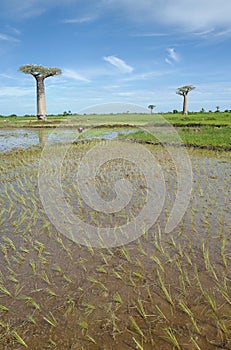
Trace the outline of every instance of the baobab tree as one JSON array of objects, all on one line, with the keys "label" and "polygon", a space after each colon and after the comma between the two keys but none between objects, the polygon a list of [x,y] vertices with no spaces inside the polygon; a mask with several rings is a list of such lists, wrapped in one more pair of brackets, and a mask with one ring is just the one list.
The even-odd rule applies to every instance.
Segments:
[{"label": "baobab tree", "polygon": [[176,94],[183,96],[183,114],[186,115],[188,114],[188,93],[194,89],[195,89],[195,87],[191,85],[185,85],[187,86],[183,86],[177,89]]},{"label": "baobab tree", "polygon": [[49,77],[57,75],[59,75],[62,73],[61,69],[57,68],[49,68],[39,65],[41,66],[29,64],[27,65],[22,66],[18,69],[25,74],[31,74],[36,79],[37,97],[37,118],[40,120],[46,120],[46,106],[45,89],[44,80]]},{"label": "baobab tree", "polygon": [[151,115],[153,110],[156,106],[154,105],[150,105],[148,107],[151,111]]}]

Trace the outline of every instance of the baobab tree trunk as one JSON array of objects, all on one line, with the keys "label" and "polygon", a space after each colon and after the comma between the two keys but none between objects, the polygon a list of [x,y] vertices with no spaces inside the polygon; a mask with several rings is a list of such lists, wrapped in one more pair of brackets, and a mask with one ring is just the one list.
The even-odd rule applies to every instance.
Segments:
[{"label": "baobab tree trunk", "polygon": [[188,114],[188,101],[187,96],[188,98],[187,94],[182,97],[184,97],[183,102],[183,114],[186,115]]},{"label": "baobab tree trunk", "polygon": [[38,120],[46,120],[46,107],[45,90],[44,81],[44,77],[40,76],[36,76],[37,90],[37,116]]}]

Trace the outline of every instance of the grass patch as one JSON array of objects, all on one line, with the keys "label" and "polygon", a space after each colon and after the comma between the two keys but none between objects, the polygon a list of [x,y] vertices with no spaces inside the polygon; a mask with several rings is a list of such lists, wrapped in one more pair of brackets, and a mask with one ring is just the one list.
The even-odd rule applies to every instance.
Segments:
[{"label": "grass patch", "polygon": [[[231,128],[229,127],[204,126],[202,127],[182,127],[176,129],[180,138],[185,145],[214,147],[226,149],[231,149]],[[155,136],[150,133],[140,130],[136,132],[128,135],[119,134],[119,137],[123,139],[130,139],[141,142],[150,142],[157,143],[160,141]],[[173,133],[172,136],[170,131],[165,139],[167,143],[175,143],[176,138]],[[163,135],[165,135],[164,132],[163,130]],[[160,132],[161,134],[161,127]]]}]

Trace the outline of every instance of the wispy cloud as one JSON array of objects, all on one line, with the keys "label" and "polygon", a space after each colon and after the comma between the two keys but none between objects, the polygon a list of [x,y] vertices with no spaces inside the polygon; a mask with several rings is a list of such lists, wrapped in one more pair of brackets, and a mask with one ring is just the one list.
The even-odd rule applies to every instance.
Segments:
[{"label": "wispy cloud", "polygon": [[0,96],[18,97],[29,95],[30,95],[34,92],[29,88],[16,87],[9,86],[5,86],[0,88]]},{"label": "wispy cloud", "polygon": [[87,17],[75,18],[71,19],[67,19],[63,20],[63,23],[70,24],[79,24],[84,23],[91,22],[95,20],[95,17],[91,16],[93,17],[89,16],[85,16]]},{"label": "wispy cloud", "polygon": [[11,36],[4,34],[0,33],[0,40],[11,42],[18,42],[19,44],[20,40]]},{"label": "wispy cloud", "polygon": [[18,80],[18,79],[10,75],[4,73],[0,73],[0,77],[5,78],[3,79],[17,80]]},{"label": "wispy cloud", "polygon": [[90,82],[90,80],[84,76],[75,71],[75,70],[63,68],[65,69],[62,70],[63,74],[64,77],[73,79],[79,81],[86,82]]},{"label": "wispy cloud", "polygon": [[137,33],[135,34],[131,34],[132,37],[164,37],[169,35],[170,34],[162,33]]},{"label": "wispy cloud", "polygon": [[127,13],[129,18],[140,22],[145,21],[145,23],[150,22],[173,26],[176,28],[183,28],[186,30],[194,31],[196,30],[203,31],[212,27],[219,28],[231,28],[231,19],[230,15],[231,11],[231,2],[226,0],[186,0],[174,0],[176,1],[168,0],[163,1],[159,0],[104,0],[105,6],[110,7],[114,10],[116,8]]},{"label": "wispy cloud", "polygon": [[6,17],[15,19],[16,18],[22,20],[20,19],[25,19],[34,17],[39,16],[46,12],[49,9],[53,7],[62,6],[66,6],[75,1],[76,0],[28,0],[24,1],[12,0],[5,0],[4,8],[3,9],[3,13]]},{"label": "wispy cloud", "polygon": [[171,65],[175,62],[179,62],[180,61],[180,57],[179,56],[176,52],[174,48],[169,48],[167,49],[168,55],[168,56],[169,57],[165,58],[165,62]]},{"label": "wispy cloud", "polygon": [[123,77],[123,81],[127,82],[138,81],[146,81],[144,80],[150,81],[152,79],[159,77],[164,76],[169,74],[170,70],[159,70],[155,71],[151,71],[138,74],[134,74],[131,76],[124,78]]},{"label": "wispy cloud", "polygon": [[173,63],[172,61],[167,58],[165,58],[165,62],[170,65],[174,64]]},{"label": "wispy cloud", "polygon": [[112,65],[119,69],[121,72],[126,73],[130,73],[135,69],[129,65],[123,60],[115,56],[104,56],[103,59],[108,62]]}]

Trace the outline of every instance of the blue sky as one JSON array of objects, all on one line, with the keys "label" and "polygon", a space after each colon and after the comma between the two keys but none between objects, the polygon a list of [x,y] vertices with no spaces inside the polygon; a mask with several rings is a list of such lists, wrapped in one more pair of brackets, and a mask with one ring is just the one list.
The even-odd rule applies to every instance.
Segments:
[{"label": "blue sky", "polygon": [[146,108],[150,103],[156,105],[156,113],[182,109],[182,97],[175,94],[177,87],[192,84],[197,88],[189,94],[189,110],[199,111],[202,107],[206,110],[215,110],[217,105],[222,110],[231,108],[231,0],[89,0],[85,1],[81,0],[1,0],[0,5],[0,115],[8,115],[14,113],[20,115],[36,113],[35,88],[35,79],[18,71],[18,67],[28,63],[62,68],[63,75],[46,79],[47,113],[61,113],[67,111],[78,112],[88,107],[107,103],[136,104]]}]

